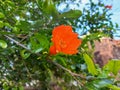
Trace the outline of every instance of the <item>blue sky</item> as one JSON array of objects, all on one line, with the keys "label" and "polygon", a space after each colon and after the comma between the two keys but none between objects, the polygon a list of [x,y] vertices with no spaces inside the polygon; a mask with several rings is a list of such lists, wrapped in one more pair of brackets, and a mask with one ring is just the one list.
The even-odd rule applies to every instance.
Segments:
[{"label": "blue sky", "polygon": [[[115,35],[114,39],[119,39],[120,40],[120,0],[104,0],[105,4],[108,5],[112,5],[111,13],[112,11],[113,15],[111,16],[113,23],[117,23],[119,26],[119,28],[116,29],[116,33],[113,35]],[[117,35],[117,36],[116,37],[116,35]]]},{"label": "blue sky", "polygon": [[[112,17],[112,21],[118,23],[120,26],[120,0],[111,0],[111,3],[113,7],[112,8],[111,12],[113,13]],[[108,1],[109,0],[107,0],[107,1]]]}]

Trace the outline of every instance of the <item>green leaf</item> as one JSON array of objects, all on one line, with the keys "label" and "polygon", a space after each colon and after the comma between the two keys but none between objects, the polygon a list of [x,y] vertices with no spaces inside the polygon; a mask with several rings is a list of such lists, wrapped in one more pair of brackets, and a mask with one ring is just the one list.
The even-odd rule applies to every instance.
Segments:
[{"label": "green leaf", "polygon": [[117,22],[116,24],[116,28],[120,27],[119,26]]},{"label": "green leaf", "polygon": [[118,75],[117,74],[120,69],[120,60],[111,60],[107,63],[109,64],[106,64],[103,68],[103,69],[113,73],[114,75]]},{"label": "green leaf", "polygon": [[111,84],[113,84],[113,82],[112,81],[107,79],[102,79],[104,80],[99,80],[94,82],[94,86],[98,88],[101,88],[106,87]]},{"label": "green leaf", "polygon": [[26,50],[22,50],[20,53],[20,56],[21,54],[22,58],[27,59],[30,55],[30,53],[26,53]]},{"label": "green leaf", "polygon": [[13,87],[15,88],[12,88],[12,90],[18,90],[17,87]]},{"label": "green leaf", "polygon": [[79,10],[71,10],[67,12],[65,12],[58,17],[61,18],[65,17],[69,19],[75,19],[79,18],[82,14],[83,13]]},{"label": "green leaf", "polygon": [[46,0],[40,1],[42,0],[36,0],[37,3],[39,8],[43,11],[44,14],[48,15],[52,15],[53,17],[57,17],[58,16],[58,12],[54,3],[53,0]]},{"label": "green leaf", "polygon": [[101,90],[103,88],[108,87],[108,86],[113,84],[113,81],[112,81],[108,79],[101,79],[99,80],[95,80],[87,83],[86,86],[88,90]]},{"label": "green leaf", "polygon": [[30,42],[31,40],[31,47],[34,53],[37,53],[42,51],[43,50],[47,49],[48,51],[49,46],[49,42],[46,36],[41,34],[36,33],[35,35],[31,37]]},{"label": "green leaf", "polygon": [[85,53],[86,54],[83,54],[84,59],[86,64],[87,64],[87,66],[89,73],[91,73],[93,75],[97,75],[98,73],[96,69],[92,59]]},{"label": "green leaf", "polygon": [[62,65],[65,66],[67,65],[66,60],[66,58],[59,55],[57,55],[54,57],[55,61],[56,61]]},{"label": "green leaf", "polygon": [[102,37],[109,37],[107,35],[102,32],[99,32],[95,33],[91,33],[90,35],[86,35],[84,39],[88,40],[86,41],[98,40]]},{"label": "green leaf", "polygon": [[0,40],[0,47],[5,48],[7,47],[7,43],[3,40]]},{"label": "green leaf", "polygon": [[6,90],[10,90],[10,87],[8,85],[4,84],[3,85],[3,89]]},{"label": "green leaf", "polygon": [[14,28],[9,24],[11,23],[6,23],[5,21],[4,25],[10,28]]},{"label": "green leaf", "polygon": [[4,2],[10,5],[8,6],[15,7],[15,3],[9,0],[7,0]]},{"label": "green leaf", "polygon": [[24,88],[25,87],[21,86],[20,85],[19,90],[24,90]]},{"label": "green leaf", "polygon": [[108,89],[109,88],[112,90],[120,90],[120,87],[118,87],[114,85],[108,85]]},{"label": "green leaf", "polygon": [[53,14],[55,10],[56,12],[56,10],[53,0],[45,0],[44,4],[43,2],[43,8],[45,9],[42,9],[46,12],[45,13],[52,15],[52,12]]},{"label": "green leaf", "polygon": [[27,21],[19,21],[21,22],[17,23],[16,27],[17,27],[23,31],[24,32],[29,32],[27,31],[31,30],[31,24]]},{"label": "green leaf", "polygon": [[3,21],[0,21],[0,28],[3,28],[4,24]]},{"label": "green leaf", "polygon": [[0,18],[4,18],[5,17],[4,14],[0,12]]}]

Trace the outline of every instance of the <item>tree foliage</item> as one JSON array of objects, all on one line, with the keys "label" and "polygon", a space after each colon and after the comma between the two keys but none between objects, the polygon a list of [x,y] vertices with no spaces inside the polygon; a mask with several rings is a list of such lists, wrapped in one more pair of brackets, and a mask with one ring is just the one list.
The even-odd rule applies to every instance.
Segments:
[{"label": "tree foliage", "polygon": [[[109,13],[109,9],[105,8],[104,5],[100,1],[97,5],[90,0],[89,7],[82,10],[84,11],[76,10],[70,10],[62,13],[58,11],[57,6],[68,1],[64,0],[0,0],[0,81],[1,87],[7,90],[11,88],[14,90],[23,90],[25,85],[27,85],[44,90],[50,89],[53,90],[56,88],[61,88],[61,90],[102,90],[100,89],[109,90],[107,89],[116,90],[120,90],[117,86],[117,81],[115,78],[119,70],[118,63],[120,63],[119,61],[112,61],[103,68],[99,68],[92,60],[92,54],[89,53],[88,50],[87,42],[91,41],[91,45],[93,40],[97,40],[101,37],[106,36],[111,36],[112,38],[112,33],[114,29],[114,26],[110,18],[111,14]],[[51,55],[49,53],[49,49],[52,44],[51,40],[53,28],[62,24],[67,25],[71,25],[76,32],[76,28],[83,30],[80,35],[86,35],[82,40],[82,44],[79,48],[78,54],[72,55],[61,54]],[[91,33],[86,36],[87,31]],[[112,71],[114,75],[109,75]],[[114,67],[115,71],[113,69]]]}]

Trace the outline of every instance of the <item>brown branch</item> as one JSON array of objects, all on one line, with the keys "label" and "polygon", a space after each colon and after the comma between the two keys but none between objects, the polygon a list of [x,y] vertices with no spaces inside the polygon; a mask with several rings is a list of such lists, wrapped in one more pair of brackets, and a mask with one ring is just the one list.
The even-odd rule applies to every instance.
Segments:
[{"label": "brown branch", "polygon": [[46,60],[51,63],[64,70],[65,71],[66,71],[73,76],[80,77],[82,79],[86,79],[86,77],[82,74],[78,74],[73,72],[59,64],[51,60]]},{"label": "brown branch", "polygon": [[73,77],[77,82],[79,87],[80,86],[84,86],[83,82],[81,82],[76,78],[78,77]]},{"label": "brown branch", "polygon": [[19,46],[20,46],[25,49],[29,51],[31,50],[29,49],[24,45],[12,38],[10,36],[4,35],[5,37]]}]

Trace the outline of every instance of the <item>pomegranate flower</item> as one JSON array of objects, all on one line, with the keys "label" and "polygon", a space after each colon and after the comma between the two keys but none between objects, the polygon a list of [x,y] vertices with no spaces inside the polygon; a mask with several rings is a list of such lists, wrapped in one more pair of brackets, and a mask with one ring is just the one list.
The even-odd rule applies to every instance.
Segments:
[{"label": "pomegranate flower", "polygon": [[78,53],[78,50],[77,50],[81,43],[81,41],[82,40],[78,39],[78,34],[72,31],[72,27],[71,26],[67,26],[61,25],[56,27],[55,27],[52,32],[52,39],[51,39],[53,43],[53,44],[50,48],[50,54],[53,55],[59,53],[69,54],[69,55]]},{"label": "pomegranate flower", "polygon": [[110,5],[106,5],[105,8],[112,9],[112,6]]}]

